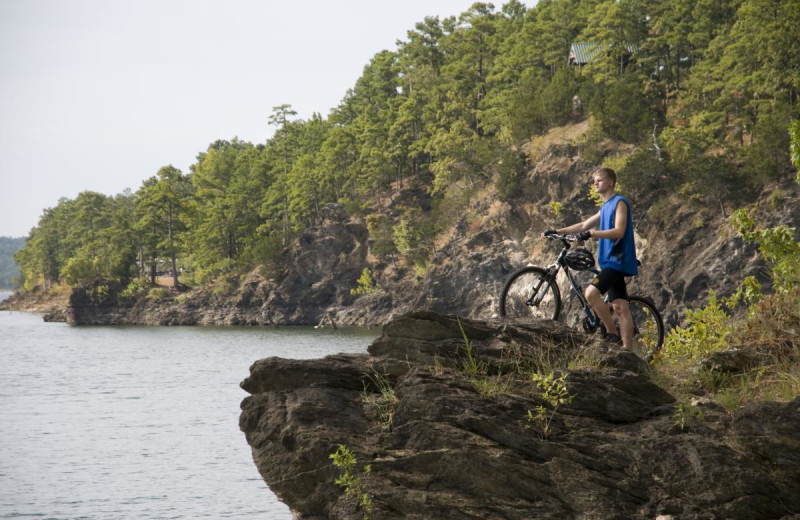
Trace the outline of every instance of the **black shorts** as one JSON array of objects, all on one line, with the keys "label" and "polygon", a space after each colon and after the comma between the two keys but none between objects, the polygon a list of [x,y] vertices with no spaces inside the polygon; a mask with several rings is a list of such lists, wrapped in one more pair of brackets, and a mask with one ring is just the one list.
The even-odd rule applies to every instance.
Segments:
[{"label": "black shorts", "polygon": [[628,300],[628,296],[625,281],[625,273],[609,268],[605,268],[592,280],[591,284],[599,290],[602,295],[608,293],[611,302],[617,299],[621,299]]}]

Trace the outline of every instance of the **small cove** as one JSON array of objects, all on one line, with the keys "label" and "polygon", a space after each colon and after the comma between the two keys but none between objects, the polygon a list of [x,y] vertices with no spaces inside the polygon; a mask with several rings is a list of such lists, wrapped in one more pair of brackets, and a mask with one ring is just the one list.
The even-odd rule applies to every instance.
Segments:
[{"label": "small cove", "polygon": [[243,434],[238,429],[239,402],[248,395],[237,386],[256,359],[273,356],[306,360],[339,352],[362,353],[379,333],[378,329],[317,330],[310,327],[259,328],[229,327],[74,327],[58,323],[43,323],[41,315],[2,311],[0,315],[0,350],[4,358],[0,372],[0,518],[98,519],[115,518],[229,518],[291,520],[290,510],[276,499],[258,474]]}]

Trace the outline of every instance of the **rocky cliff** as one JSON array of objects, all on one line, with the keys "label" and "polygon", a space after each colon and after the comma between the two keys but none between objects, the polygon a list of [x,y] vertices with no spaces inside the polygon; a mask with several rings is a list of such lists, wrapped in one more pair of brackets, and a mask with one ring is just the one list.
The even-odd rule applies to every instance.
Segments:
[{"label": "rocky cliff", "polygon": [[[589,340],[562,325],[548,322],[521,323],[462,321],[432,312],[419,312],[392,320],[365,355],[339,355],[317,360],[296,361],[273,358],[257,361],[241,385],[251,395],[243,400],[240,427],[251,447],[256,465],[270,488],[302,519],[519,519],[542,518],[575,519],[779,519],[800,518],[800,397],[789,403],[760,402],[745,406],[732,415],[717,405],[699,398],[691,407],[676,407],[674,398],[651,381],[647,366],[632,354]],[[562,402],[554,398],[556,384],[533,384],[532,373],[551,374],[565,382]],[[341,444],[356,459],[348,466],[334,467],[331,456]],[[344,487],[333,483],[345,473]]]},{"label": "rocky cliff", "polygon": [[[503,283],[510,273],[526,264],[548,265],[559,249],[540,237],[544,229],[582,220],[598,209],[589,198],[589,179],[596,164],[585,159],[578,141],[585,124],[573,127],[569,138],[552,139],[528,155],[536,158],[520,178],[516,197],[501,202],[492,184],[472,193],[471,199],[456,207],[452,227],[441,232],[429,263],[423,273],[399,257],[377,257],[364,219],[350,216],[339,204],[325,207],[322,224],[306,231],[287,248],[285,269],[272,278],[265,278],[257,268],[242,278],[237,287],[201,287],[186,293],[173,292],[161,299],[119,298],[116,293],[100,299],[80,288],[60,315],[75,324],[147,323],[180,325],[199,324],[229,325],[316,324],[329,319],[338,324],[378,325],[419,308],[481,319],[497,318],[498,298]],[[754,247],[736,236],[722,212],[662,190],[640,190],[631,194],[639,255],[644,264],[630,291],[648,295],[657,303],[668,325],[679,324],[687,308],[702,306],[710,288],[723,295],[733,292],[746,276],[755,274],[766,284],[765,267]],[[784,224],[800,229],[800,186],[788,179],[783,186],[774,186],[757,197],[755,207],[760,223],[771,226]],[[412,187],[396,193],[375,212],[398,220],[405,207],[430,208],[431,202],[426,190]],[[359,296],[350,294],[364,268],[369,268],[379,290]],[[573,321],[580,311],[570,297],[566,281],[562,281],[562,294],[567,296],[566,321]],[[550,202],[561,202],[561,213],[556,217],[550,208]],[[625,152],[609,144],[608,155]]]}]

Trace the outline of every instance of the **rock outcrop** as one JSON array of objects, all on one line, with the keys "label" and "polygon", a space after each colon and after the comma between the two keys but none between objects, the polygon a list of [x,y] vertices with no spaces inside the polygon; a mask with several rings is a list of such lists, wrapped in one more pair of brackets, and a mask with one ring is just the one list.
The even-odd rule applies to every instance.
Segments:
[{"label": "rock outcrop", "polygon": [[67,321],[66,310],[68,308],[69,294],[65,292],[49,292],[38,288],[29,292],[16,292],[8,298],[0,302],[0,311],[4,310],[42,313],[44,321],[51,322],[63,322]]},{"label": "rock outcrop", "polygon": [[[269,487],[295,512],[296,518],[371,519],[629,519],[636,518],[709,519],[800,518],[800,400],[787,403],[764,402],[747,405],[732,415],[711,402],[682,406],[650,379],[647,366],[632,354],[589,339],[560,324],[549,322],[522,323],[465,321],[431,312],[416,312],[391,321],[365,355],[338,355],[303,361],[268,358],[256,362],[241,385],[251,395],[243,400],[240,427],[252,449],[255,463]],[[564,376],[571,401],[555,406],[529,374],[551,372]],[[330,456],[342,444],[357,460],[350,470],[350,494],[333,482],[343,471],[333,466]],[[553,422],[538,421],[538,409]]]}]

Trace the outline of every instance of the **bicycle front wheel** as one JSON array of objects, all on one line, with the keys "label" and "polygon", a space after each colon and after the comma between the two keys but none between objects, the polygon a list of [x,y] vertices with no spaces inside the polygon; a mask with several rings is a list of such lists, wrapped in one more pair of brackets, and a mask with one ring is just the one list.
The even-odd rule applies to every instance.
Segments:
[{"label": "bicycle front wheel", "polygon": [[637,296],[629,296],[629,304],[634,324],[634,341],[638,346],[641,352],[641,356],[645,361],[650,362],[663,345],[665,336],[665,330],[663,320],[658,310],[653,302],[648,298]]},{"label": "bicycle front wheel", "polygon": [[535,318],[557,320],[560,313],[561,307],[561,295],[557,285],[544,269],[536,267],[526,267],[513,274],[504,285],[500,298],[500,312],[501,316],[513,318]]}]

